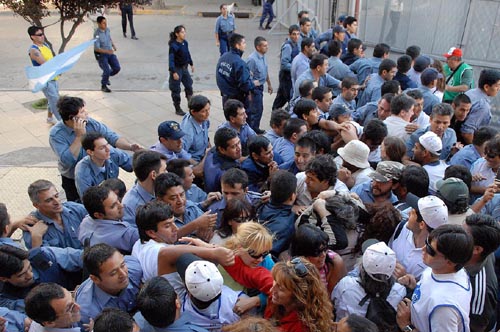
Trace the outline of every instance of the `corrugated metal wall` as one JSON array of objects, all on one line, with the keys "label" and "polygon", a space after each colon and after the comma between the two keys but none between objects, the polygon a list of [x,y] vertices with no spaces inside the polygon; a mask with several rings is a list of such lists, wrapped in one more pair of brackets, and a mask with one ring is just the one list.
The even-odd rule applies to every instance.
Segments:
[{"label": "corrugated metal wall", "polygon": [[[475,81],[477,82],[480,71],[484,68],[493,68],[500,69],[500,0],[401,0],[403,8],[401,12],[391,11],[391,0],[361,0],[361,5],[359,19],[359,37],[367,43],[372,45],[382,42],[390,44],[393,49],[403,51],[410,45],[418,45],[422,48],[422,52],[436,58],[443,60],[442,54],[453,46],[462,48],[465,61],[474,67]],[[493,117],[492,124],[500,128],[500,94],[492,102]],[[392,26],[397,21],[396,36],[392,39],[389,33]]]}]

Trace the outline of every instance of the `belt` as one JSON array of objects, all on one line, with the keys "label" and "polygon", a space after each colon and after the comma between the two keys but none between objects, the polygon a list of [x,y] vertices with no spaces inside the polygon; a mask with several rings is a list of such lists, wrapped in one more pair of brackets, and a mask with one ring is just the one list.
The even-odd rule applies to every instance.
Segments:
[{"label": "belt", "polygon": [[230,32],[221,32],[221,35],[228,35],[233,33],[233,31],[228,31]]}]

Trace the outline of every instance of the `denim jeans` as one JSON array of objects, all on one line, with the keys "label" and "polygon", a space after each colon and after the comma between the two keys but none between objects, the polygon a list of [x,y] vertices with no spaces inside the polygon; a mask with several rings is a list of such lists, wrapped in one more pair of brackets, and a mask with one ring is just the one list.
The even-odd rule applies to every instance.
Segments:
[{"label": "denim jeans", "polygon": [[260,26],[262,26],[265,20],[266,16],[270,16],[269,17],[267,21],[267,25],[270,25],[274,18],[273,5],[270,3],[266,1],[263,6],[263,10],[262,15],[260,21]]},{"label": "denim jeans", "polygon": [[100,67],[103,71],[101,83],[101,85],[107,85],[109,82],[109,77],[112,76],[116,75],[120,70],[120,65],[118,59],[115,54],[108,54],[100,53],[99,59],[98,62]]},{"label": "denim jeans", "polygon": [[123,34],[126,34],[127,28],[127,17],[130,25],[131,36],[134,37],[135,35],[135,31],[133,23],[133,9],[132,5],[125,5],[125,4],[120,6],[121,13],[122,17],[122,28]]},{"label": "denim jeans", "polygon": [[57,107],[57,103],[59,98],[58,81],[54,80],[52,80],[47,83],[46,87],[41,90],[44,94],[48,102],[48,110],[55,116],[57,120],[61,120],[61,116],[60,115]]}]

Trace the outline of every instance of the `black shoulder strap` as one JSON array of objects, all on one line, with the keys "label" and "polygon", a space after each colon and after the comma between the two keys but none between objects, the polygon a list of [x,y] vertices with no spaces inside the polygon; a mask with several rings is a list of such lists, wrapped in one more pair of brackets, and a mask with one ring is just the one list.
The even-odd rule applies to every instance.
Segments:
[{"label": "black shoulder strap", "polygon": [[400,234],[404,226],[406,225],[407,221],[402,221],[398,226],[394,235],[393,241],[394,240],[396,240]]},{"label": "black shoulder strap", "polygon": [[459,67],[458,65],[457,67],[451,74],[446,81],[446,84],[448,84],[448,83],[454,75],[461,67],[464,63],[462,63],[464,62],[460,63]]}]

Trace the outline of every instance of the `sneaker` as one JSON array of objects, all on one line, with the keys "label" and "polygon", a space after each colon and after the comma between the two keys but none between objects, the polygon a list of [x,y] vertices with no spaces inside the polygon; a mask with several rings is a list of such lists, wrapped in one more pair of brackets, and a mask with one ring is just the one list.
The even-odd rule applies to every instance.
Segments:
[{"label": "sneaker", "polygon": [[131,39],[136,40],[138,40],[138,37],[134,36],[132,36]]},{"label": "sneaker", "polygon": [[104,92],[108,93],[112,92],[106,85],[102,85],[101,87],[101,91]]},{"label": "sneaker", "polygon": [[179,106],[177,107],[176,108],[176,112],[175,110],[176,115],[183,116],[186,114]]},{"label": "sneaker", "polygon": [[47,117],[46,122],[50,124],[54,125],[59,121],[56,118],[51,116],[52,117]]}]

